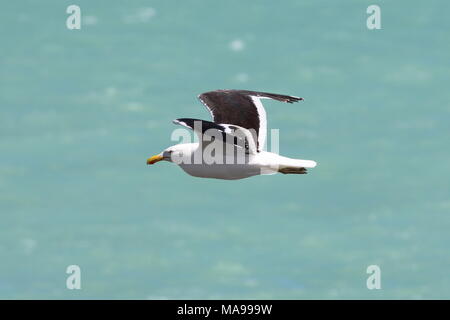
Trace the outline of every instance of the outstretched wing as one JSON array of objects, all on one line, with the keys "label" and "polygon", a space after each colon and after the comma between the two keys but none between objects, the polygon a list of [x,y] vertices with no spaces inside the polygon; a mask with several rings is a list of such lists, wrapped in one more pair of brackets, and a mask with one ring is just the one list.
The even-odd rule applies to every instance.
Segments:
[{"label": "outstretched wing", "polygon": [[208,109],[213,119],[214,123],[221,124],[229,124],[238,126],[250,130],[254,138],[258,151],[262,150],[264,146],[266,138],[267,124],[266,112],[260,100],[263,99],[273,99],[278,101],[290,103],[297,102],[304,99],[297,97],[270,93],[242,90],[217,90],[200,94],[198,98]]}]

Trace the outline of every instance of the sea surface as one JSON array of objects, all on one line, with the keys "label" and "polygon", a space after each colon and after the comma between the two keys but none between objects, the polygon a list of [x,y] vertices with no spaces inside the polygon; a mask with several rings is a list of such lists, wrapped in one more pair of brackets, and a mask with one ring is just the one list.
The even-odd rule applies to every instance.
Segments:
[{"label": "sea surface", "polygon": [[[324,0],[260,1],[154,0],[2,1],[0,17],[0,299],[436,299],[450,299],[450,145],[450,24],[447,1]],[[174,118],[188,117],[209,120],[209,114],[195,96],[205,91],[230,88],[266,91],[304,97],[305,101],[293,105],[264,100],[270,127],[280,131],[280,154],[290,157],[315,160],[319,164],[306,175],[259,176],[236,181],[193,178],[168,161],[148,166],[145,159],[176,143],[171,138]],[[381,7],[381,30],[368,30],[366,8],[374,3]],[[74,3],[81,8],[81,30],[68,30],[66,8]],[[66,288],[67,266],[78,265],[81,271],[81,290]],[[380,266],[381,289],[369,290],[366,285],[369,265]]]}]

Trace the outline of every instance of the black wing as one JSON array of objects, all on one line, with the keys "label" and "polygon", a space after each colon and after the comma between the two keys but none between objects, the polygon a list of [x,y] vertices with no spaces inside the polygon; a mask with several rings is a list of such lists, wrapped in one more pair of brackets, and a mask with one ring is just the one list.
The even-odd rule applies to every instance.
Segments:
[{"label": "black wing", "polygon": [[[304,99],[298,97],[269,93],[244,90],[217,90],[200,94],[198,98],[208,109],[215,123],[231,124],[255,131],[257,136],[255,140],[258,144],[258,150],[262,149],[264,142],[266,133],[266,127],[267,123],[265,111],[261,103],[255,101],[252,97],[259,98],[268,98],[283,102],[291,103],[299,101]],[[263,139],[260,139],[260,135],[264,137]]]}]

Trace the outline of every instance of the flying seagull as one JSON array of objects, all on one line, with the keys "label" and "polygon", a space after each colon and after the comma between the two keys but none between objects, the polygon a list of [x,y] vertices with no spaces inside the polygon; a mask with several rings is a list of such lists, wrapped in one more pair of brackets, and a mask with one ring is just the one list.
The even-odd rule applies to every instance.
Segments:
[{"label": "flying seagull", "polygon": [[308,168],[315,168],[316,161],[287,158],[264,150],[267,127],[266,113],[260,99],[271,99],[288,103],[297,102],[304,99],[297,97],[271,93],[241,90],[216,90],[200,94],[198,98],[210,112],[213,122],[198,119],[182,118],[174,120],[173,122],[193,130],[198,136],[198,142],[178,144],[167,148],[157,155],[150,157],[146,163],[150,165],[163,160],[176,163],[189,175],[197,177],[223,179],[230,180],[241,179],[257,175],[274,174],[278,172],[285,174],[306,174]]}]

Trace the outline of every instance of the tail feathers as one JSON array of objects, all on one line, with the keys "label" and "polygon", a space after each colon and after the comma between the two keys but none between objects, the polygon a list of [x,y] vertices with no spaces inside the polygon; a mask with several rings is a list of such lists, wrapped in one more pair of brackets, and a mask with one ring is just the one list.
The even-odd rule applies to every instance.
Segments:
[{"label": "tail feathers", "polygon": [[304,160],[292,159],[288,159],[284,161],[283,161],[280,167],[297,167],[312,168],[316,167],[317,163],[315,161],[311,160]]},{"label": "tail feathers", "polygon": [[316,167],[317,163],[315,161],[309,160],[298,160],[301,164],[303,167],[308,168],[312,168]]}]

